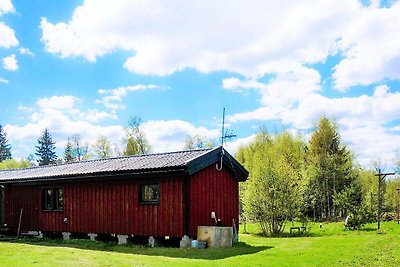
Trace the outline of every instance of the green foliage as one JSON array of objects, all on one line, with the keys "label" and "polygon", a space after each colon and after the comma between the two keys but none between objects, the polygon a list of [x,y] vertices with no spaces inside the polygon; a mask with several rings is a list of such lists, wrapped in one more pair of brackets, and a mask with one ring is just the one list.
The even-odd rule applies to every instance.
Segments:
[{"label": "green foliage", "polygon": [[346,227],[353,229],[359,229],[365,224],[374,221],[376,217],[375,214],[369,206],[365,203],[363,203],[363,194],[362,190],[361,185],[356,179],[352,185],[348,186],[339,193],[334,196],[334,202],[338,210],[342,210],[343,216],[347,216],[345,222]]},{"label": "green foliage", "polygon": [[8,159],[1,162],[0,163],[0,169],[12,169],[27,168],[31,167],[31,163],[26,159],[16,160],[18,159]]},{"label": "green foliage", "polygon": [[55,164],[57,160],[57,156],[55,152],[55,142],[52,141],[52,138],[46,127],[41,137],[38,140],[38,144],[36,147],[36,152],[35,154],[40,158],[36,161],[41,165],[44,165]]},{"label": "green foliage", "polygon": [[103,158],[101,159],[113,157],[112,156],[112,147],[110,141],[104,136],[99,136],[96,141],[96,142],[93,147],[94,150],[98,158]]},{"label": "green foliage", "polygon": [[356,211],[360,209],[362,202],[362,190],[360,185],[356,180],[353,184],[345,188],[335,195],[333,196],[334,198],[334,203],[337,209],[342,211],[346,217],[348,212],[352,213],[356,213]]},{"label": "green foliage", "polygon": [[341,142],[337,127],[326,118],[322,117],[319,122],[316,130],[312,135],[308,145],[307,162],[307,171],[309,179],[309,184],[304,198],[307,203],[306,208],[306,213],[320,219],[330,220],[336,218],[340,215],[340,211],[335,209],[333,201],[333,197],[338,194],[347,187],[351,185],[356,178],[352,162],[352,155]]},{"label": "green foliage", "polygon": [[125,156],[132,155],[145,154],[150,152],[151,148],[147,140],[146,139],[145,135],[140,126],[141,124],[141,118],[139,117],[135,116],[131,117],[127,128],[125,128],[126,134],[125,144],[125,148],[123,153]]},{"label": "green foliage", "polygon": [[74,162],[73,149],[73,147],[70,139],[69,137],[66,145],[64,149],[64,162],[68,163],[73,162]]},{"label": "green foliage", "polygon": [[345,224],[345,226],[349,228],[350,229],[354,229],[358,230],[366,224],[371,222],[376,221],[376,216],[374,211],[370,209],[371,208],[367,206],[362,204],[358,209],[353,209],[353,211],[351,211],[346,219]]},{"label": "green foliage", "polygon": [[247,218],[260,222],[261,227],[264,234],[274,234],[282,232],[287,221],[291,220],[298,214],[301,204],[301,196],[304,185],[302,177],[302,173],[304,153],[304,143],[299,139],[295,138],[286,132],[280,134],[273,138],[265,132],[260,132],[253,143],[244,148],[241,148],[238,153],[239,159],[250,172],[250,178],[244,194],[241,194],[244,199],[244,211]]},{"label": "green foliage", "polygon": [[396,189],[400,189],[400,179],[398,176],[396,179],[387,180],[385,184],[386,193],[384,199],[384,210],[392,212],[396,212],[399,204],[400,202],[400,190],[399,191]]},{"label": "green foliage", "polygon": [[1,124],[0,125],[0,162],[4,161],[5,160],[10,159],[12,158],[11,151],[11,147],[9,143],[8,145],[7,135]]},{"label": "green foliage", "polygon": [[357,174],[359,183],[360,183],[362,191],[364,205],[368,205],[371,210],[377,210],[377,202],[378,182],[377,177],[376,177],[374,172],[369,170],[359,169]]}]

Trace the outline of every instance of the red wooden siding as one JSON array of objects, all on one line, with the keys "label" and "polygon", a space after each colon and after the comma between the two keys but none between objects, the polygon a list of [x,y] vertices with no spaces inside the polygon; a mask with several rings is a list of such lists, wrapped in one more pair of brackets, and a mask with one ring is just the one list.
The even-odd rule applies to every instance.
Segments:
[{"label": "red wooden siding", "polygon": [[[34,186],[12,187],[6,189],[6,223],[13,226],[16,231],[18,225],[19,211],[22,206],[24,210],[21,231],[38,230],[45,232],[60,232],[65,231],[75,233],[102,233],[129,234],[149,236],[169,236],[180,237],[184,235],[183,212],[183,177],[166,177],[150,181],[160,183],[160,199],[159,204],[139,204],[139,183],[147,180],[130,179],[115,181],[103,181],[76,183],[56,184],[64,188],[64,211],[43,211],[41,206],[42,196],[41,191],[44,186]],[[67,223],[62,222],[67,217]]]},{"label": "red wooden siding", "polygon": [[239,201],[238,182],[233,172],[225,167],[220,171],[217,171],[214,164],[206,168],[191,176],[190,181],[190,211],[189,234],[191,237],[197,236],[197,226],[211,225],[215,225],[215,223],[211,218],[211,214],[212,210],[216,213],[216,217],[222,220],[224,226],[232,226],[232,219],[234,219],[238,228],[239,210]]},{"label": "red wooden siding", "polygon": [[[150,178],[125,177],[118,180],[101,180],[82,182],[76,180],[62,183],[19,186],[6,186],[5,193],[5,222],[17,230],[20,209],[24,208],[21,226],[21,231],[38,230],[45,232],[100,233],[129,234],[144,236],[161,236],[182,237],[185,233],[194,238],[197,234],[197,226],[204,225],[214,225],[215,223],[211,218],[211,211],[216,212],[216,216],[222,220],[224,226],[232,226],[232,218],[238,227],[239,207],[238,183],[234,173],[225,166],[221,171],[217,171],[214,163],[191,176]],[[64,194],[64,211],[42,211],[42,191],[44,187],[62,186]],[[160,199],[159,204],[139,204],[139,185],[146,181],[160,183]],[[67,222],[63,223],[66,217]]]},{"label": "red wooden siding", "polygon": [[[21,220],[21,231],[36,230],[38,229],[38,224],[39,220],[38,215],[39,208],[38,203],[39,192],[37,187],[6,187],[5,192],[5,223],[14,228],[12,229],[16,232],[18,227],[21,209],[23,209]],[[17,194],[19,196],[24,196],[21,198],[16,198]]]}]

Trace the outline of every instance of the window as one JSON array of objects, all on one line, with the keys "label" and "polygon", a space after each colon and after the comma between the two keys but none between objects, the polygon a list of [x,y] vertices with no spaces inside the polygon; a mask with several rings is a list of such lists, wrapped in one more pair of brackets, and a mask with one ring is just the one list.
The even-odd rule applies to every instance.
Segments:
[{"label": "window", "polygon": [[63,189],[61,188],[46,188],[44,189],[43,190],[43,210],[49,210],[47,211],[55,210],[62,211],[64,206],[64,200]]},{"label": "window", "polygon": [[160,184],[140,184],[139,190],[140,198],[140,203],[152,203],[154,204],[159,203],[160,196],[159,185]]}]

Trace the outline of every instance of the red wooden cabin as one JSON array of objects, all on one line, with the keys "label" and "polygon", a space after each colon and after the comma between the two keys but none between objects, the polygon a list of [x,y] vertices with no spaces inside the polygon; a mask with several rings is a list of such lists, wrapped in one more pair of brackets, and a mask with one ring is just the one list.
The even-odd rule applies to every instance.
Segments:
[{"label": "red wooden cabin", "polygon": [[0,188],[2,192],[0,219],[0,226],[5,224],[16,233],[22,208],[21,233],[26,231],[86,233],[165,237],[181,237],[185,235],[196,238],[198,225],[214,225],[214,221],[211,217],[211,211],[227,226],[232,226],[232,220],[239,221],[239,182],[247,180],[248,172],[223,148],[219,147],[214,149],[196,150],[125,157],[87,161],[58,165],[4,171],[0,171]]}]

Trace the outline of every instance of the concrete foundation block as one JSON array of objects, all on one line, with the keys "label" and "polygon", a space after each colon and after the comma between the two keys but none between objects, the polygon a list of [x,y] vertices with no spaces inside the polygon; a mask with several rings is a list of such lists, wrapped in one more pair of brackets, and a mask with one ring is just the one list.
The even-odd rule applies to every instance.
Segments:
[{"label": "concrete foundation block", "polygon": [[69,232],[62,232],[63,240],[70,240],[71,233]]},{"label": "concrete foundation block", "polygon": [[121,245],[127,244],[127,241],[128,235],[117,235],[118,240],[118,244]]},{"label": "concrete foundation block", "polygon": [[95,233],[88,233],[88,237],[89,237],[91,241],[95,241],[97,236],[99,236]]}]

